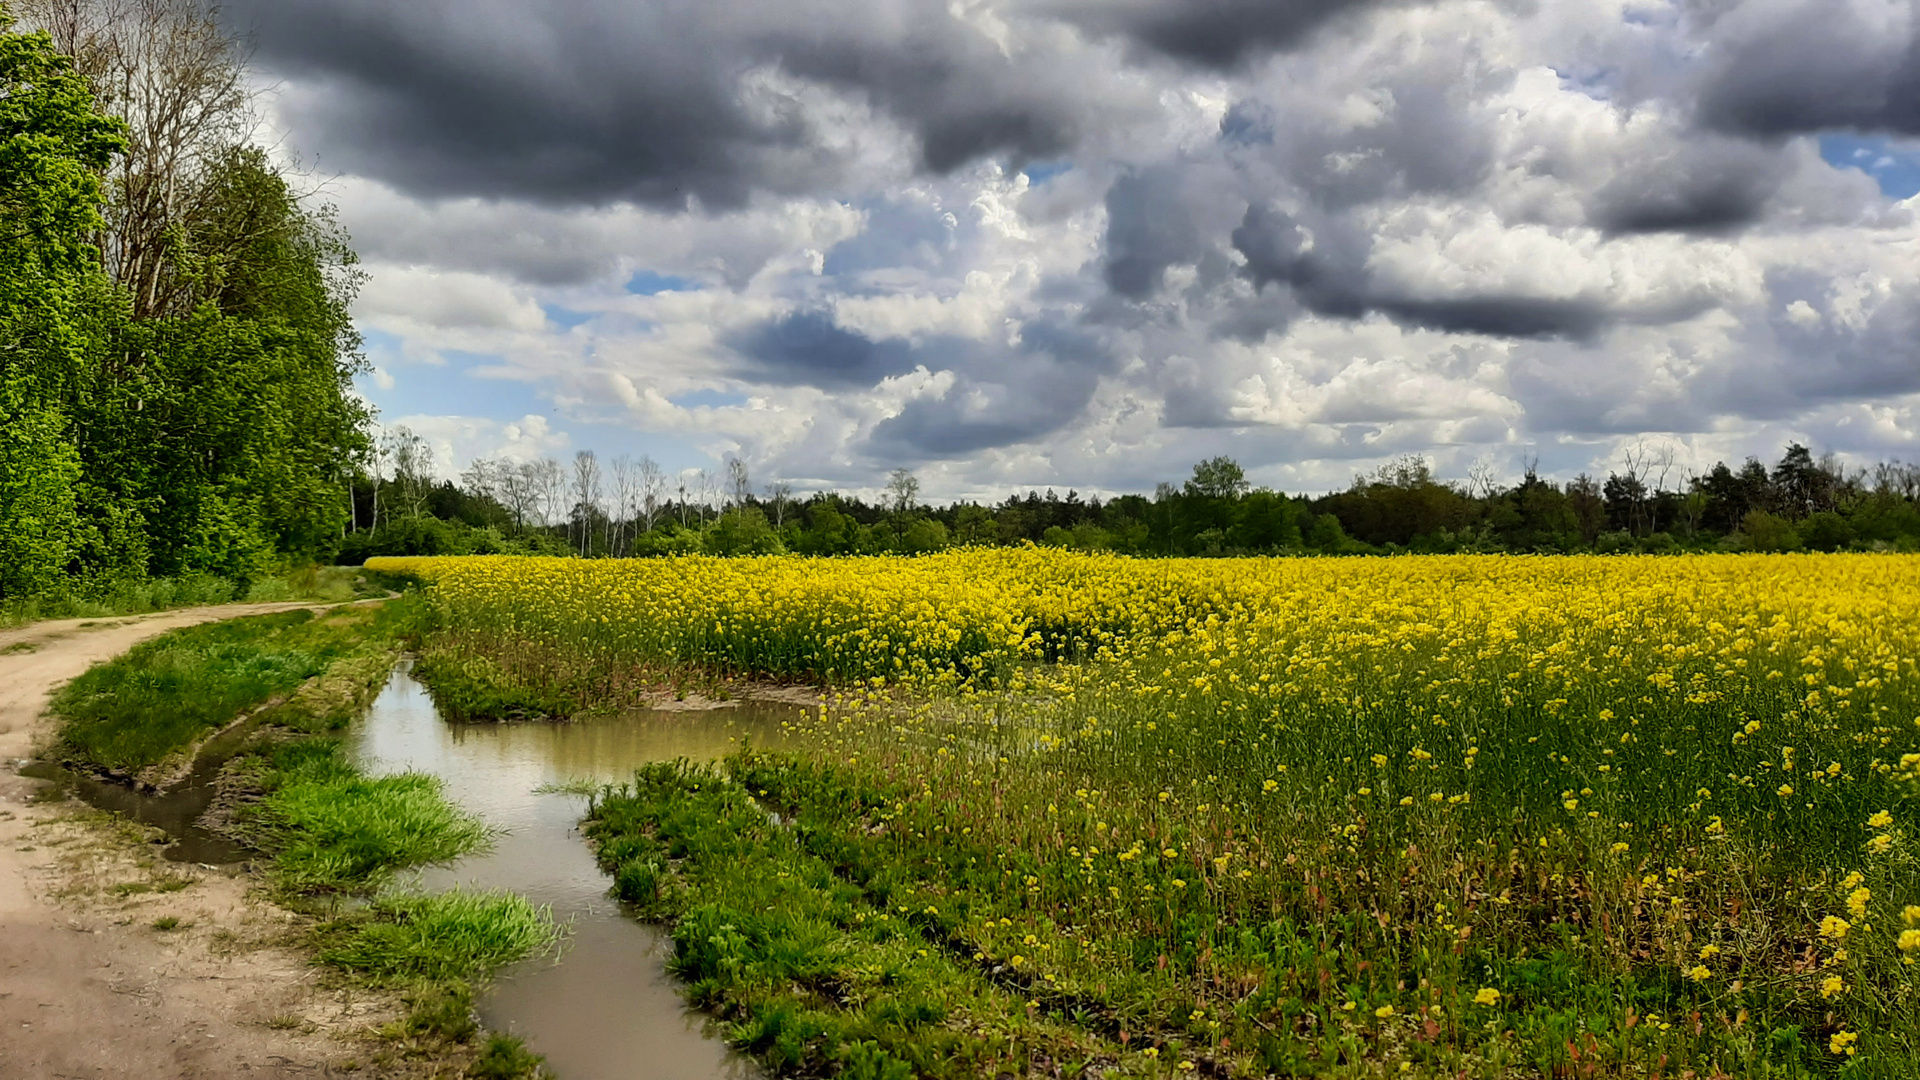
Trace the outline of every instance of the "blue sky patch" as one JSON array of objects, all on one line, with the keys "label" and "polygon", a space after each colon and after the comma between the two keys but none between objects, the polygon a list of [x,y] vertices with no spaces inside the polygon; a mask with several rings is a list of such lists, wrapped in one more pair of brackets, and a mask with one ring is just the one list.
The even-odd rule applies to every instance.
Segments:
[{"label": "blue sky patch", "polygon": [[1025,165],[1023,170],[1028,178],[1030,186],[1039,186],[1064,173],[1069,171],[1074,167],[1072,162],[1067,160],[1032,162]]},{"label": "blue sky patch", "polygon": [[629,293],[639,295],[654,295],[665,292],[695,291],[699,286],[691,280],[675,276],[663,275],[651,270],[641,270],[634,273],[625,285],[625,290]]},{"label": "blue sky patch", "polygon": [[413,364],[382,364],[396,382],[392,389],[381,389],[362,379],[361,391],[379,408],[382,422],[391,423],[407,415],[455,415],[512,419],[531,413],[549,412],[550,407],[532,386],[518,380],[485,377],[474,373],[476,368],[500,364],[498,356],[443,349],[446,367],[431,367]]},{"label": "blue sky patch", "polygon": [[1826,134],[1819,137],[1820,152],[1824,160],[1838,168],[1856,168],[1876,180],[1884,194],[1891,198],[1906,199],[1920,192],[1920,145],[1898,144],[1883,136],[1864,136],[1849,134]]},{"label": "blue sky patch", "polygon": [[590,321],[595,317],[594,313],[579,312],[553,304],[541,304],[542,308],[549,322],[564,330],[569,330]]}]

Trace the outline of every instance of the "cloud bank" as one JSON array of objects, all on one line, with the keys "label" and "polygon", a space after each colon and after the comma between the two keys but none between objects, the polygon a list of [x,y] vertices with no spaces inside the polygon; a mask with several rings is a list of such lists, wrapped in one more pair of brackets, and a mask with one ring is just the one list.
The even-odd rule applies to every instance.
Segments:
[{"label": "cloud bank", "polygon": [[1920,15],[1913,0],[1592,0],[1568,4],[1330,0],[819,0],[532,4],[519,0],[247,0],[226,10],[252,36],[286,142],[323,171],[372,274],[359,310],[381,377],[364,390],[385,412],[458,434],[459,453],[565,445],[651,453],[678,468],[733,454],[795,484],[862,488],[906,464],[941,498],[1052,484],[1106,490],[1149,487],[1213,453],[1233,453],[1260,480],[1289,490],[1335,486],[1382,457],[1419,451],[1450,467],[1605,469],[1622,446],[1651,436],[1700,466],[1802,439],[1861,458],[1914,455],[1920,394],[1920,277],[1913,206],[1850,158],[1822,153],[1834,136],[1904,155],[1920,130]]}]

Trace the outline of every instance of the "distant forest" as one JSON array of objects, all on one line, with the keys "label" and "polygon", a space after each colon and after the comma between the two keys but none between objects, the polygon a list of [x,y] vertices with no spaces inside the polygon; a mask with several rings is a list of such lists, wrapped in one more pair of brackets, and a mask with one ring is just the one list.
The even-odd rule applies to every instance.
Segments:
[{"label": "distant forest", "polygon": [[603,461],[586,450],[565,465],[557,461],[478,461],[456,482],[435,479],[425,442],[403,432],[383,449],[393,475],[359,477],[353,486],[356,529],[341,542],[340,560],[353,563],[375,554],[544,553],[596,557],[638,557],[676,553],[920,553],[963,545],[1039,545],[1160,556],[1489,552],[1920,551],[1920,466],[1892,463],[1852,471],[1795,443],[1772,467],[1756,459],[1683,476],[1668,456],[1636,448],[1603,480],[1583,475],[1559,485],[1529,470],[1517,485],[1499,485],[1482,476],[1457,484],[1436,479],[1424,458],[1404,457],[1359,477],[1346,490],[1309,498],[1253,488],[1238,463],[1221,456],[1197,464],[1183,484],[1105,500],[1049,490],[1013,494],[998,504],[921,502],[913,473],[898,469],[877,502],[827,492],[797,497],[785,483],[755,490],[745,464],[731,459],[723,472],[669,476],[649,459]]},{"label": "distant forest", "polygon": [[288,560],[330,559],[350,525],[348,480],[369,458],[369,416],[350,386],[360,362],[348,308],[359,279],[345,237],[251,138],[256,123],[241,51],[199,0],[17,0],[0,4],[0,600],[65,592],[103,593],[131,580],[204,577],[247,583]]}]

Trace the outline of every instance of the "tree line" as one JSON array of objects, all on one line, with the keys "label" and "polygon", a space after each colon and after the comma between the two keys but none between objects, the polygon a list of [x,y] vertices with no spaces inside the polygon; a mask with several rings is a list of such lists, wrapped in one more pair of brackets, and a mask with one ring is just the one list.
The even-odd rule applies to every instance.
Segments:
[{"label": "tree line", "polygon": [[244,583],[287,561],[330,557],[349,525],[348,484],[368,455],[368,413],[350,386],[362,363],[347,309],[360,280],[352,250],[330,214],[252,138],[255,120],[243,50],[201,0],[17,0],[0,4],[0,599],[102,589],[133,578],[217,576]]},{"label": "tree line", "polygon": [[1528,467],[1517,484],[1497,484],[1479,467],[1464,481],[1442,482],[1422,457],[1406,456],[1357,477],[1347,489],[1310,498],[1253,487],[1239,464],[1224,455],[1198,463],[1183,484],[1105,499],[1029,491],[995,503],[924,504],[913,473],[897,469],[877,500],[823,491],[799,497],[783,482],[756,491],[744,462],[730,458],[721,471],[669,474],[648,458],[603,460],[584,450],[569,462],[478,460],[456,481],[436,479],[424,441],[402,431],[380,454],[393,468],[357,479],[353,513],[366,527],[346,537],[340,556],[350,563],[374,554],[539,553],[599,557],[638,557],[678,553],[741,554],[790,552],[818,555],[930,552],[961,545],[1040,545],[1151,556],[1501,552],[1521,553],[1848,550],[1920,551],[1920,466],[1892,463],[1851,470],[1796,443],[1771,467],[1756,459],[1691,475],[1676,470],[1670,454],[1632,447],[1604,480],[1585,475],[1557,484]]}]

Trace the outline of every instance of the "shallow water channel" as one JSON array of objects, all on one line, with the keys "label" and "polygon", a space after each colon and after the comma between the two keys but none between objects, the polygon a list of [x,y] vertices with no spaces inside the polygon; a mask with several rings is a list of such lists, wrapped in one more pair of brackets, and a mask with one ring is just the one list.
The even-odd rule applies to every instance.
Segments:
[{"label": "shallow water channel", "polygon": [[551,908],[556,918],[573,926],[563,954],[506,969],[479,1005],[486,1026],[522,1036],[562,1080],[678,1080],[758,1077],[756,1066],[703,1033],[703,1016],[686,1008],[664,966],[673,946],[663,931],[622,914],[577,827],[585,808],[585,797],[537,790],[571,781],[621,782],[642,764],[679,758],[711,761],[751,738],[755,745],[777,745],[783,723],[801,715],[801,706],[753,701],[705,712],[645,711],[562,723],[452,724],[441,719],[424,689],[402,665],[353,731],[351,744],[359,764],[374,775],[412,770],[441,777],[449,797],[502,832],[491,852],[422,874],[421,886],[431,892],[456,885],[511,889]]}]

